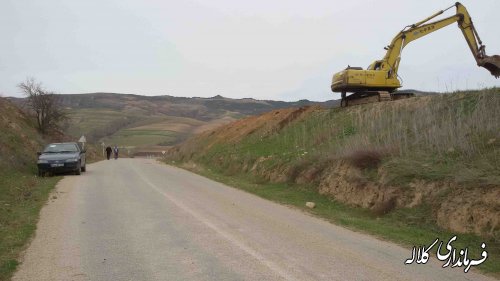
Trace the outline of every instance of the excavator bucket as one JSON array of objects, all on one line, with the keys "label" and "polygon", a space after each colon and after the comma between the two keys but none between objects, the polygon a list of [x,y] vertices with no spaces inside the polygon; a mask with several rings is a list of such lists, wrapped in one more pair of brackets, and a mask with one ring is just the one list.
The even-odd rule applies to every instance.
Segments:
[{"label": "excavator bucket", "polygon": [[485,68],[489,70],[491,74],[497,78],[499,78],[500,76],[500,56],[498,55],[495,55],[491,56],[486,56],[478,61],[478,65]]}]

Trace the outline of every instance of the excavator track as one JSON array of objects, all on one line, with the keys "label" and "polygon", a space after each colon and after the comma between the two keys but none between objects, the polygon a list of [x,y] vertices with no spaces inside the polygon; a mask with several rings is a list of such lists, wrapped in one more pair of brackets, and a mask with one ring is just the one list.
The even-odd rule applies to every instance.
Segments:
[{"label": "excavator track", "polygon": [[361,92],[356,92],[348,96],[343,96],[341,103],[341,107],[355,106],[356,105],[371,103],[382,102],[401,99],[413,97],[414,93],[407,92],[397,93],[399,92],[390,93],[386,91],[365,91]]}]

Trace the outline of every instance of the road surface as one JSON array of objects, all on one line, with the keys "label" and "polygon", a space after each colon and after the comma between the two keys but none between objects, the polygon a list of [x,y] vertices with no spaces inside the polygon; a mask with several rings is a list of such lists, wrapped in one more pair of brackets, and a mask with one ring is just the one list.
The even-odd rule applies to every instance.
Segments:
[{"label": "road surface", "polygon": [[158,163],[149,159],[119,159],[99,162],[88,166],[87,171],[80,176],[66,176],[58,185],[48,204],[42,210],[35,238],[25,253],[24,260],[13,280],[246,280],[493,280],[473,272],[463,274],[463,268],[441,268],[434,255],[426,265],[404,265],[404,261],[411,256],[411,250],[336,226],[292,208],[280,205],[177,168]]}]

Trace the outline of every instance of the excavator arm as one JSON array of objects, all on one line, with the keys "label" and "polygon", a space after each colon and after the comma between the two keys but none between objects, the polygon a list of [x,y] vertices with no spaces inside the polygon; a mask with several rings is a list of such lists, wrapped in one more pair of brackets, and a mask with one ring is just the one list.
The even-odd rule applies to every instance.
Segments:
[{"label": "excavator arm", "polygon": [[[411,42],[449,25],[456,22],[461,30],[470,49],[476,61],[477,65],[485,68],[489,70],[491,74],[498,78],[500,75],[500,56],[487,56],[485,52],[485,47],[482,43],[466,8],[458,2],[456,4],[444,10],[442,10],[427,18],[417,23],[406,27],[396,35],[389,46],[385,47],[387,52],[383,60],[373,64],[369,68],[375,69],[377,67],[388,72],[388,77],[396,78],[402,51],[405,46]],[[453,7],[456,7],[456,14],[447,18],[433,22],[428,22]]]}]

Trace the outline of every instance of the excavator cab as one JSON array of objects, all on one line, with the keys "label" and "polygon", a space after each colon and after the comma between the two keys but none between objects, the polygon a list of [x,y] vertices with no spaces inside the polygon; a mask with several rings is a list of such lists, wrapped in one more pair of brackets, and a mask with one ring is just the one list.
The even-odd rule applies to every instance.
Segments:
[{"label": "excavator cab", "polygon": [[374,62],[368,66],[367,70],[380,70],[382,69],[382,65],[383,61],[379,60]]}]

